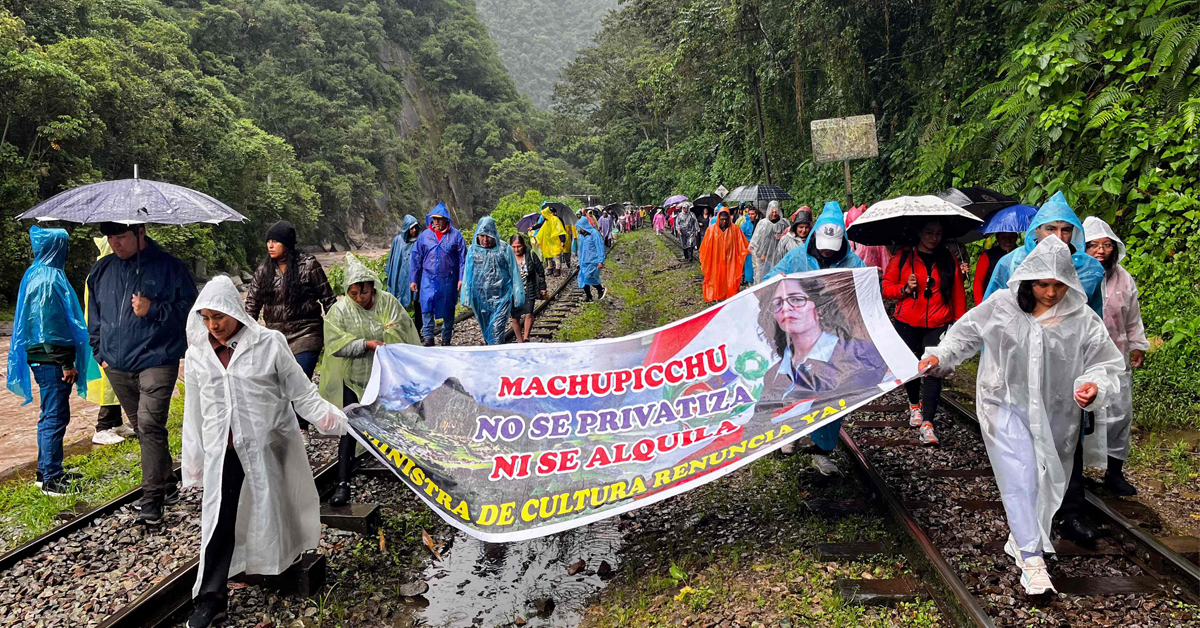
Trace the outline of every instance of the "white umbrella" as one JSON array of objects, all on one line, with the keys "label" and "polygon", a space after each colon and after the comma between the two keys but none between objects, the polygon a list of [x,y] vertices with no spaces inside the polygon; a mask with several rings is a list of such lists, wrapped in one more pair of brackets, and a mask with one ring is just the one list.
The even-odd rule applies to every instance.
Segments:
[{"label": "white umbrella", "polygon": [[982,220],[952,203],[932,195],[918,196],[903,196],[878,202],[867,209],[848,229],[848,239],[867,246],[890,245],[909,245],[915,243],[922,227],[930,220],[937,220],[943,228],[943,238],[947,240],[961,236],[978,227]]}]

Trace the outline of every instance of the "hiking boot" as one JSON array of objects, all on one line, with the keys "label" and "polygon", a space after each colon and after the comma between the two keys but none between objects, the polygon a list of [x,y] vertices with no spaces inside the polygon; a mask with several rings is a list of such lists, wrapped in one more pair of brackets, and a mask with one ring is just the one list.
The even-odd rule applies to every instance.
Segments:
[{"label": "hiking boot", "polygon": [[430,337],[429,338],[425,338],[423,342],[423,346],[427,347],[431,347],[435,346],[435,343],[434,338]]},{"label": "hiking boot", "polygon": [[124,438],[137,438],[137,432],[129,426],[123,424],[109,430]]},{"label": "hiking boot", "polygon": [[1123,460],[1110,456],[1108,458],[1108,465],[1104,480],[1104,487],[1118,496],[1129,497],[1137,495],[1137,489],[1125,479],[1123,472]]},{"label": "hiking boot", "polygon": [[934,445],[939,443],[934,431],[932,424],[927,422],[921,424],[920,429],[920,442],[925,445]]},{"label": "hiking boot", "polygon": [[811,466],[819,472],[823,476],[829,477],[834,476],[840,476],[841,472],[837,466],[828,456],[820,454],[813,454],[812,459]]},{"label": "hiking boot", "polygon": [[227,611],[227,600],[225,596],[210,593],[202,595],[197,599],[196,609],[186,624],[187,628],[208,628],[226,617]]},{"label": "hiking boot", "polygon": [[1099,532],[1093,525],[1086,521],[1081,517],[1076,516],[1068,519],[1064,519],[1060,526],[1060,533],[1062,537],[1072,541],[1077,544],[1090,549],[1095,547],[1096,543],[1100,536]]},{"label": "hiking boot", "polygon": [[910,405],[909,410],[909,425],[912,427],[920,427],[924,421],[921,409],[919,405]]},{"label": "hiking boot", "polygon": [[115,432],[115,428],[113,429],[96,431],[91,440],[93,444],[104,446],[118,444],[124,442],[125,438]]},{"label": "hiking boot", "polygon": [[[162,505],[167,506],[178,504],[180,497],[180,492],[177,484],[172,484],[167,487],[166,492],[162,500]],[[140,511],[146,503],[152,499],[143,493],[142,497],[135,501],[132,507],[135,511]]]},{"label": "hiking boot", "polygon": [[1039,555],[1024,560],[1021,566],[1021,583],[1027,595],[1041,595],[1048,592],[1056,592],[1048,574],[1047,568],[1043,557]]},{"label": "hiking boot", "polygon": [[162,502],[158,500],[149,500],[143,503],[136,521],[140,524],[145,525],[157,525],[162,522],[164,515],[164,507]]},{"label": "hiking boot", "polygon": [[329,505],[335,507],[339,507],[347,505],[351,499],[351,486],[349,482],[339,482],[336,486],[334,491],[329,500]]}]

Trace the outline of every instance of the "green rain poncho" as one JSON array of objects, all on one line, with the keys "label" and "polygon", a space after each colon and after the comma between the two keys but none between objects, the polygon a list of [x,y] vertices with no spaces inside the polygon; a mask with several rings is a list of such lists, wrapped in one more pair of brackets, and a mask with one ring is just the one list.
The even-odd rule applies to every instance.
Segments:
[{"label": "green rain poncho", "polygon": [[356,283],[369,282],[375,286],[374,306],[368,311],[348,296],[339,300],[326,315],[324,321],[325,353],[320,374],[320,393],[323,398],[341,407],[343,398],[343,384],[361,398],[371,373],[374,351],[365,346],[366,340],[378,340],[390,344],[396,343],[421,344],[421,339],[409,315],[394,296],[384,290],[380,279],[356,257],[348,253],[346,257],[345,284],[347,290]]}]

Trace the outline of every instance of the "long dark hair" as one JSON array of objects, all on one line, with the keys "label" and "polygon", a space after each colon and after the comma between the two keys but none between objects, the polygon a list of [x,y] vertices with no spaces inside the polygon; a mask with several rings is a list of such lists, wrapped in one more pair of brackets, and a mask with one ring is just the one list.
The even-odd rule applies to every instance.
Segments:
[{"label": "long dark hair", "polygon": [[[797,278],[785,278],[783,282],[796,282],[814,304],[821,329],[843,340],[852,340],[869,338],[859,311],[853,276],[850,272],[819,277]],[[758,320],[759,336],[769,344],[776,356],[782,357],[788,342],[787,334],[780,328],[770,307],[778,286],[759,288],[756,292],[760,307]]]},{"label": "long dark hair", "polygon": [[275,272],[278,262],[268,254],[259,267],[256,272],[258,276],[256,297],[259,303],[294,305],[302,301],[304,297],[304,288],[300,281],[298,269],[300,261],[299,252],[292,248],[285,247],[285,252],[283,258],[286,268],[283,275],[282,288],[282,294],[276,294]]},{"label": "long dark hair", "polygon": [[1036,300],[1033,291],[1034,280],[1024,280],[1020,282],[1017,291],[1017,302],[1020,309],[1028,314],[1032,314],[1036,305]]}]

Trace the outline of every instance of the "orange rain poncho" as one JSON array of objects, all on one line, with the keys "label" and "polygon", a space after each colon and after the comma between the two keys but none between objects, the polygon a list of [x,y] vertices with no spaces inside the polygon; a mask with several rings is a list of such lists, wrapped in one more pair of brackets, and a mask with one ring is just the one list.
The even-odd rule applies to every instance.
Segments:
[{"label": "orange rain poncho", "polygon": [[725,207],[718,210],[718,222],[706,230],[699,252],[704,280],[703,284],[704,298],[709,302],[727,299],[737,294],[739,286],[743,276],[744,262],[749,253],[747,240],[741,229],[730,223],[729,228],[722,230],[719,226],[720,214],[730,215]]}]

